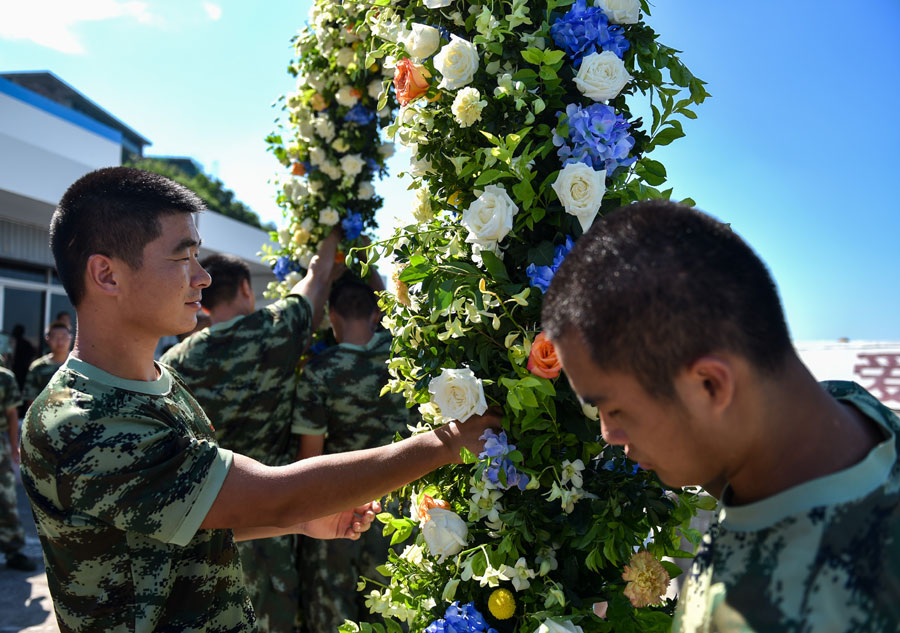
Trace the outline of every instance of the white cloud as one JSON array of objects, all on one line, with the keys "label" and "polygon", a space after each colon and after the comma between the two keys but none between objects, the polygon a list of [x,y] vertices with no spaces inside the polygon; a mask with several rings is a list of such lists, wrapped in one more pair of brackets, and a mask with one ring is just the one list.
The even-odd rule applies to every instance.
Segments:
[{"label": "white cloud", "polygon": [[222,14],[222,9],[219,5],[209,2],[203,2],[203,7],[205,11],[211,20],[216,21],[220,19]]},{"label": "white cloud", "polygon": [[73,27],[83,22],[108,20],[119,18],[134,19],[143,24],[150,24],[157,21],[148,8],[148,3],[134,0],[80,0],[76,2],[69,0],[48,0],[43,2],[26,1],[8,2],[0,11],[0,38],[12,40],[26,40],[68,54],[81,54],[85,52],[84,45],[74,31]]}]

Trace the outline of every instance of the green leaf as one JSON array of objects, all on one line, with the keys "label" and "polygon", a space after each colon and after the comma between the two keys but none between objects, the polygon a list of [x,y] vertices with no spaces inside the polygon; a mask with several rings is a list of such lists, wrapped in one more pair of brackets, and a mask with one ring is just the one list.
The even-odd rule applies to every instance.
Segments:
[{"label": "green leaf", "polygon": [[544,52],[540,49],[533,47],[529,47],[521,52],[523,59],[528,63],[536,65],[540,65],[544,58]]},{"label": "green leaf", "polygon": [[654,146],[665,146],[677,139],[685,136],[684,132],[674,127],[666,127],[659,132],[654,138],[652,144]]},{"label": "green leaf", "polygon": [[472,464],[478,462],[477,456],[465,447],[460,448],[460,455],[463,464]]},{"label": "green leaf", "polygon": [[477,186],[486,185],[495,181],[504,176],[509,176],[508,172],[494,169],[489,169],[482,172],[476,180],[474,184]]},{"label": "green leaf", "polygon": [[667,570],[671,579],[677,578],[679,576],[683,573],[682,569],[673,563],[669,561],[663,560],[661,563],[663,567]]},{"label": "green leaf", "polygon": [[543,64],[551,66],[557,63],[562,60],[565,55],[565,52],[561,50],[546,50],[543,54]]},{"label": "green leaf", "polygon": [[481,255],[484,266],[494,279],[500,281],[509,281],[508,273],[504,264],[492,251],[486,250],[482,250]]}]

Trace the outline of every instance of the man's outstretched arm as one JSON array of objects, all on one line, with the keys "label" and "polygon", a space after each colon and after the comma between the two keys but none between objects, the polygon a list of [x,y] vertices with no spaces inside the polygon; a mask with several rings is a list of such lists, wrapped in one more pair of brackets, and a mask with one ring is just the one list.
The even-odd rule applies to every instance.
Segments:
[{"label": "man's outstretched arm", "polygon": [[267,527],[285,528],[337,513],[380,497],[446,464],[460,462],[460,450],[464,447],[477,454],[482,451],[483,443],[479,438],[486,428],[499,426],[499,416],[490,413],[484,416],[473,416],[465,423],[454,422],[433,431],[378,448],[314,457],[280,467],[266,466],[248,457],[237,454],[216,499],[200,527],[204,529],[231,529]]}]

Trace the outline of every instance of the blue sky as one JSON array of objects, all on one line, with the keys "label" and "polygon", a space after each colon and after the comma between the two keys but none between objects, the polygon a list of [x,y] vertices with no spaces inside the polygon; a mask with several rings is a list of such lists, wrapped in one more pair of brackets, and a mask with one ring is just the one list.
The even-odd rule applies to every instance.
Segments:
[{"label": "blue sky", "polygon": [[[666,164],[676,197],[692,196],[701,208],[732,224],[769,264],[781,291],[793,336],[800,340],[838,338],[900,340],[900,292],[895,284],[900,265],[900,204],[894,192],[900,131],[895,114],[899,97],[897,62],[900,56],[900,2],[879,0],[860,5],[826,1],[735,3],[718,0],[659,0],[648,22],[660,33],[662,41],[683,51],[682,57],[696,75],[708,81],[712,97],[685,126],[687,137],[653,154]],[[53,0],[41,3],[12,2],[0,4],[0,70],[50,70],[153,142],[147,153],[193,156],[266,220],[281,221],[268,180],[278,167],[263,143],[277,114],[270,103],[294,86],[285,69],[291,57],[290,38],[305,22],[310,2],[275,0],[257,4],[236,0],[199,1]],[[410,218],[405,183],[395,179],[377,184],[387,206],[380,219],[385,235],[396,221]],[[393,173],[401,171],[407,156],[400,152],[393,160]]]}]

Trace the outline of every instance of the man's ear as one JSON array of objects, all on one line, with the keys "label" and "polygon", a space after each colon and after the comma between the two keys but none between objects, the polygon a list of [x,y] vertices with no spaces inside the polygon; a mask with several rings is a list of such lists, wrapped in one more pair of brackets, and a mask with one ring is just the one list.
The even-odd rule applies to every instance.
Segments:
[{"label": "man's ear", "polygon": [[735,396],[736,384],[736,376],[735,369],[726,357],[710,355],[702,357],[694,362],[681,374],[679,391],[683,400],[691,405],[700,407],[714,414],[721,414],[731,405]]},{"label": "man's ear", "polygon": [[102,293],[108,296],[118,296],[122,290],[117,280],[118,267],[125,264],[120,261],[115,261],[105,255],[95,254],[88,257],[86,269],[85,278],[86,289],[95,288]]},{"label": "man's ear", "polygon": [[241,281],[240,290],[241,294],[246,298],[255,297],[252,289],[251,282],[247,279],[242,279]]}]

